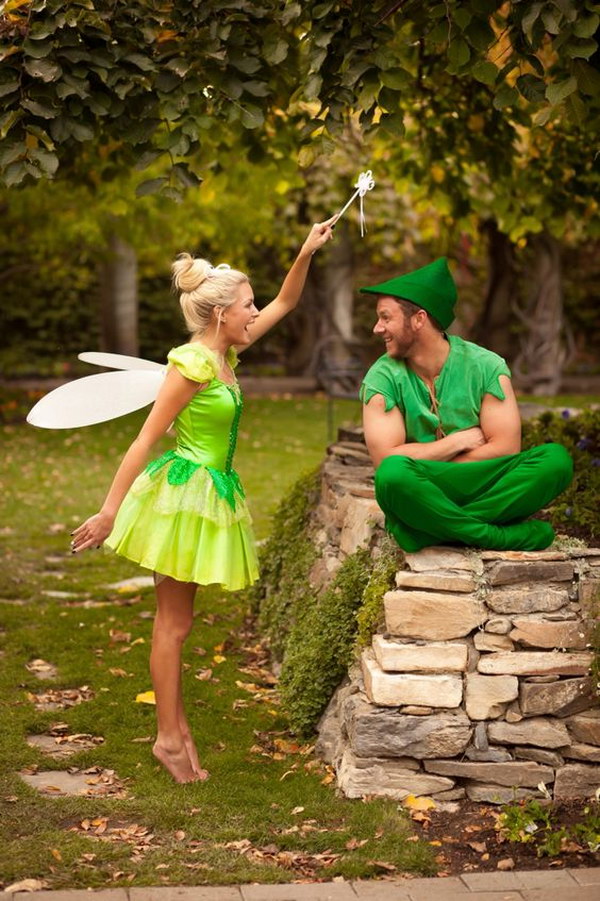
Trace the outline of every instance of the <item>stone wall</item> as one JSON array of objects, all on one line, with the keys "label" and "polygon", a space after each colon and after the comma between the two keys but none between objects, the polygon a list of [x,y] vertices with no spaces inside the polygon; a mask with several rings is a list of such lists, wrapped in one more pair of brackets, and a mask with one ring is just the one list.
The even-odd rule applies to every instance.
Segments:
[{"label": "stone wall", "polygon": [[[404,555],[404,567],[396,573],[396,587],[384,596],[385,624],[336,692],[319,726],[318,753],[335,767],[339,787],[348,798],[381,795],[401,800],[411,793],[448,801],[463,798],[494,803],[551,792],[556,799],[591,797],[600,786],[600,710],[597,688],[591,674],[592,601],[600,595],[600,549],[566,546],[541,552],[500,552],[438,547]],[[370,547],[373,557],[382,551],[383,517],[374,498],[373,471],[360,432],[342,432],[323,465],[321,499],[315,515],[321,557],[311,573],[314,584],[327,585],[344,557],[361,547]]]}]

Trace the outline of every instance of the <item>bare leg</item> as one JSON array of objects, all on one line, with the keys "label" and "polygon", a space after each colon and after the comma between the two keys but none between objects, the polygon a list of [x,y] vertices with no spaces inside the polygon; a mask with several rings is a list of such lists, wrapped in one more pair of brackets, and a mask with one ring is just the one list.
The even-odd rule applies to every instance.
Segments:
[{"label": "bare leg", "polygon": [[184,738],[190,734],[183,712],[181,677],[181,652],[183,644],[191,629],[193,621],[193,606],[196,584],[179,582],[166,576],[156,584],[157,610],[154,624],[150,668],[156,697],[157,727],[157,737],[153,750],[154,754],[178,783],[196,781],[200,775],[195,771]]}]

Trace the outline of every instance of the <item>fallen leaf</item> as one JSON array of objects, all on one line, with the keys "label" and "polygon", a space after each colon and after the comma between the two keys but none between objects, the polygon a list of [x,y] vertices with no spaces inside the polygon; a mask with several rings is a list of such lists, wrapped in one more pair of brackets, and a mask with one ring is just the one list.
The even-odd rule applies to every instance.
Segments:
[{"label": "fallen leaf", "polygon": [[291,813],[292,815],[296,815],[303,812],[306,809],[302,806],[298,806],[293,809],[292,809]]},{"label": "fallen leaf", "polygon": [[423,796],[415,796],[411,794],[402,800],[402,805],[410,810],[425,811],[436,807],[435,801],[431,798]]},{"label": "fallen leaf", "polygon": [[137,694],[135,699],[136,703],[144,703],[154,705],[156,704],[155,694],[152,690]]},{"label": "fallen leaf", "polygon": [[367,864],[377,868],[377,869],[381,869],[387,872],[394,872],[397,870],[396,866],[384,861],[368,860]]},{"label": "fallen leaf", "polygon": [[368,843],[368,839],[359,840],[355,838],[351,838],[348,842],[346,842],[345,846],[347,850],[354,850],[364,846],[364,845]]},{"label": "fallen leaf", "polygon": [[195,678],[201,681],[208,681],[212,676],[213,670],[210,668],[200,670],[195,673]]},{"label": "fallen leaf", "polygon": [[224,663],[226,659],[223,655],[217,654],[213,656],[213,663],[218,664]]},{"label": "fallen leaf", "polygon": [[487,851],[487,846],[485,842],[467,842],[467,845],[472,849],[481,855]]},{"label": "fallen leaf", "polygon": [[508,871],[514,869],[515,863],[512,858],[506,858],[498,861],[497,865],[497,869],[501,871]]}]

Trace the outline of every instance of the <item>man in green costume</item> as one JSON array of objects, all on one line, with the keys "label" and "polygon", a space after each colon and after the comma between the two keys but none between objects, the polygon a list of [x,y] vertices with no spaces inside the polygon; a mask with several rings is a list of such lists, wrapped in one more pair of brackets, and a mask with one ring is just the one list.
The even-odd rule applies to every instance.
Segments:
[{"label": "man in green costume", "polygon": [[403,550],[413,552],[430,545],[450,543],[497,549],[539,550],[550,546],[555,536],[550,523],[528,518],[564,490],[572,478],[572,461],[566,450],[559,444],[548,444],[522,452],[520,414],[505,361],[495,353],[445,332],[455,317],[456,287],[445,257],[422,268],[360,291],[377,295],[377,321],[373,332],[384,339],[386,353],[367,371],[361,389],[365,438],[374,465],[376,497],[386,517],[386,527]]}]

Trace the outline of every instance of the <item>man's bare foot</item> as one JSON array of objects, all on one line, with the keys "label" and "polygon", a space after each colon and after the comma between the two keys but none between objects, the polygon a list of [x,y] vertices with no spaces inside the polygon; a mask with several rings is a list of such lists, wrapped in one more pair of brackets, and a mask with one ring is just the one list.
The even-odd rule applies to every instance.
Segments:
[{"label": "man's bare foot", "polygon": [[193,770],[196,776],[198,781],[204,781],[210,777],[208,771],[202,768],[199,759],[196,747],[191,735],[184,735],[184,744]]},{"label": "man's bare foot", "polygon": [[157,740],[153,747],[153,754],[159,761],[169,772],[173,777],[177,783],[186,783],[198,781],[198,776],[193,769],[185,744],[182,744],[179,748],[173,747],[168,747],[162,744]]}]

